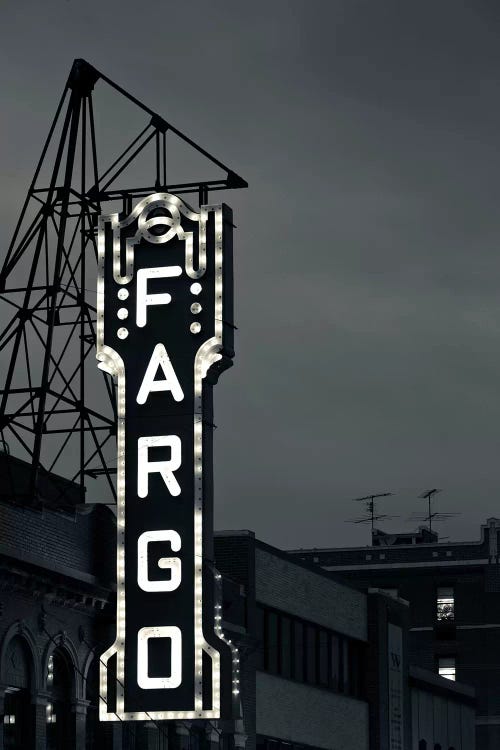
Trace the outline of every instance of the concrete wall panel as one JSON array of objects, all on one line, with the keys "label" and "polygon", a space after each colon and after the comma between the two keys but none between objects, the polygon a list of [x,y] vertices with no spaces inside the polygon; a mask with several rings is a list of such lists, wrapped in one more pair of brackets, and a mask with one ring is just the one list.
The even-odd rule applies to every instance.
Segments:
[{"label": "concrete wall panel", "polygon": [[368,705],[364,702],[257,671],[257,733],[291,742],[302,743],[329,750],[345,750],[350,747],[359,750],[368,750]]},{"label": "concrete wall panel", "polygon": [[367,640],[367,610],[366,595],[315,573],[257,547],[256,552],[256,597],[257,601],[282,610],[361,640]]}]

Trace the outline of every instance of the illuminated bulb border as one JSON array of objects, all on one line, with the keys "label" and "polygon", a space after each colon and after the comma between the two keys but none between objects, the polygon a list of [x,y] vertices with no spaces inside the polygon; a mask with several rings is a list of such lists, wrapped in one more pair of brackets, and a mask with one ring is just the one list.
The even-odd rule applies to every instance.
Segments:
[{"label": "illuminated bulb border", "polygon": [[[202,535],[203,511],[202,476],[203,472],[202,449],[203,416],[202,411],[202,381],[212,364],[221,359],[223,319],[222,284],[223,280],[222,221],[222,206],[201,206],[199,215],[192,211],[177,197],[167,193],[156,193],[140,201],[125,220],[120,222],[117,214],[99,217],[97,299],[97,342],[96,355],[99,367],[117,378],[117,607],[117,633],[115,643],[105,651],[100,660],[100,687],[99,716],[101,721],[130,720],[220,719],[220,653],[204,639],[202,620],[203,583],[202,569],[203,543]],[[210,210],[215,213],[215,291],[214,320],[215,336],[203,343],[195,356],[194,431],[194,534],[195,572],[194,580],[195,711],[124,712],[125,579],[125,370],[123,360],[112,348],[104,344],[104,302],[105,224],[110,221],[113,232],[113,277],[118,284],[127,284],[132,280],[134,267],[134,247],[142,237],[155,244],[163,244],[176,235],[185,241],[186,274],[191,278],[200,279],[206,271],[206,226]],[[212,661],[212,710],[203,710],[202,652],[208,653]],[[117,660],[116,712],[107,712],[107,662],[116,653]],[[138,217],[138,230],[134,237],[126,243],[126,275],[120,276],[120,232]],[[193,234],[183,231],[180,225],[180,214],[199,224],[199,268],[195,270],[193,264]],[[239,663],[238,650],[223,634],[220,620],[215,619],[215,633],[230,646],[233,656],[233,695],[239,694]],[[144,218],[143,210],[151,210],[157,206],[167,208],[172,214],[171,222],[167,217]],[[157,224],[170,225],[171,229],[162,236],[152,235],[148,229]]]},{"label": "illuminated bulb border", "polygon": [[[120,222],[118,213],[100,218],[111,223],[113,235],[113,273],[115,281],[120,284],[126,284],[130,282],[133,276],[134,266],[134,247],[143,238],[153,244],[164,244],[176,235],[181,240],[185,240],[185,257],[186,273],[190,278],[197,279],[203,276],[206,270],[206,224],[209,210],[220,211],[221,206],[201,206],[199,214],[195,212],[176,196],[168,193],[155,193],[145,198],[136,205],[128,217]],[[199,232],[198,269],[194,270],[193,232],[184,232],[181,225],[181,215],[199,224]],[[125,247],[125,275],[121,276],[121,231],[132,223],[136,218],[138,222],[138,230],[134,236],[126,240]],[[171,212],[172,218],[162,216],[158,217],[146,218],[154,208],[162,208]],[[151,234],[149,229],[157,225],[166,225],[171,227],[167,232],[159,236]]]}]

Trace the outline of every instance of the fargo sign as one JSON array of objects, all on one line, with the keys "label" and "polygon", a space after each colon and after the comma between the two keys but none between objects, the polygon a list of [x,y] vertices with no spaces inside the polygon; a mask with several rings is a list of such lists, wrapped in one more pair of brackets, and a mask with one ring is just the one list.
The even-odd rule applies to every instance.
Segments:
[{"label": "fargo sign", "polygon": [[232,212],[226,205],[202,206],[197,214],[175,195],[158,192],[140,201],[127,216],[116,214],[100,217],[98,233],[97,349],[98,367],[114,376],[117,416],[117,602],[115,643],[101,655],[100,682],[100,720],[154,720],[229,717],[238,688],[237,651],[222,635],[220,602],[216,595],[217,575],[212,566],[212,387],[221,371],[230,366],[233,353],[232,296]]}]

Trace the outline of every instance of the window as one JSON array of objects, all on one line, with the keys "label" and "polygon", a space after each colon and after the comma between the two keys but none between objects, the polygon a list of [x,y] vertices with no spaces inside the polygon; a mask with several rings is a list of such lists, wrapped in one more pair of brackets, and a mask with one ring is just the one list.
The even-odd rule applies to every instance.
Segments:
[{"label": "window", "polygon": [[285,613],[258,604],[256,616],[256,634],[261,646],[257,655],[257,668],[286,678],[363,698],[364,694],[364,644],[354,639],[333,632],[315,623],[305,621]]},{"label": "window", "polygon": [[[32,739],[30,721],[31,707],[30,703],[31,679],[31,665],[28,651],[22,638],[16,636],[10,642],[7,648],[5,663],[5,694],[3,723],[3,742],[2,747],[6,750],[13,750],[20,748],[30,747]],[[2,728],[0,724],[0,733]]]},{"label": "window", "polygon": [[282,616],[281,621],[281,655],[280,672],[283,677],[290,678],[291,676],[291,622],[289,617]]},{"label": "window", "polygon": [[308,683],[315,684],[316,682],[316,638],[317,628],[313,625],[306,625],[306,677]]},{"label": "window", "polygon": [[332,686],[334,690],[338,691],[340,687],[340,640],[338,635],[331,635],[331,672],[330,677]]},{"label": "window", "polygon": [[437,590],[437,620],[440,622],[450,622],[454,621],[454,589],[451,587],[439,587]]},{"label": "window", "polygon": [[293,626],[294,639],[293,658],[293,678],[302,682],[304,679],[304,637],[303,632],[304,628],[302,622],[298,621],[294,621]]},{"label": "window", "polygon": [[349,693],[354,696],[363,695],[363,681],[364,677],[363,662],[363,649],[362,645],[355,641],[351,640],[348,642],[349,674]]},{"label": "window", "polygon": [[278,617],[276,613],[272,612],[266,612],[266,669],[273,673],[278,673]]},{"label": "window", "polygon": [[439,657],[438,662],[438,671],[439,675],[447,679],[455,681],[456,677],[456,664],[455,657]]},{"label": "window", "polygon": [[328,671],[329,667],[328,652],[328,633],[322,629],[319,633],[319,649],[318,653],[319,661],[319,673],[318,677],[320,685],[328,686]]},{"label": "window", "polygon": [[349,658],[349,643],[344,637],[341,641],[341,647],[342,655],[341,659],[342,669],[342,688],[344,693],[350,693],[351,688],[350,681],[351,680]]},{"label": "window", "polygon": [[265,614],[263,609],[257,607],[256,614],[256,634],[259,644],[256,654],[256,669],[265,669],[264,654],[265,635],[264,632],[264,622]]}]

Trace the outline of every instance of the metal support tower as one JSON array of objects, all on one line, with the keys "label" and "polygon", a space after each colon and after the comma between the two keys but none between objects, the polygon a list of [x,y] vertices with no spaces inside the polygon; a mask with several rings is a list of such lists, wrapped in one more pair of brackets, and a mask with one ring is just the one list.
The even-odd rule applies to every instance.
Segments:
[{"label": "metal support tower", "polygon": [[[0,366],[3,370],[0,394],[0,434],[4,451],[10,450],[29,464],[29,471],[15,460],[7,460],[0,496],[22,495],[24,501],[65,507],[84,502],[87,479],[94,478],[92,500],[113,502],[116,497],[112,461],[116,431],[115,388],[112,378],[97,369],[94,360],[96,309],[96,223],[104,203],[106,213],[131,210],[133,200],[159,190],[180,194],[194,194],[200,205],[207,203],[209,191],[248,187],[245,181],[188,137],[80,58],[74,61],[0,273],[0,299],[4,307],[0,320],[4,323],[0,338]],[[107,84],[146,118],[140,131],[106,169],[102,169],[93,102],[96,83]],[[169,184],[167,178],[167,139],[175,136],[223,173],[219,178]],[[126,183],[137,161],[148,168],[149,185],[137,187]]]}]

